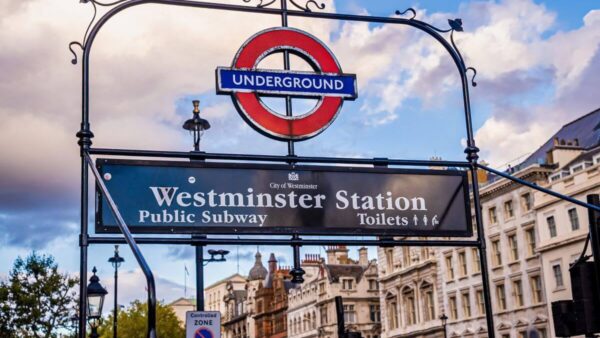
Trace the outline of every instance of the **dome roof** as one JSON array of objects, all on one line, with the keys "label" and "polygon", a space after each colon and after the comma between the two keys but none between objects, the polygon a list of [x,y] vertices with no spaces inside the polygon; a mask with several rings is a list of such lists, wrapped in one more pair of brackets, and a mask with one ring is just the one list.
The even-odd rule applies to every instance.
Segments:
[{"label": "dome roof", "polygon": [[251,268],[248,276],[249,280],[253,281],[254,280],[264,280],[266,277],[268,273],[267,269],[263,266],[260,252],[257,251],[256,255],[255,256],[255,263],[253,267]]}]

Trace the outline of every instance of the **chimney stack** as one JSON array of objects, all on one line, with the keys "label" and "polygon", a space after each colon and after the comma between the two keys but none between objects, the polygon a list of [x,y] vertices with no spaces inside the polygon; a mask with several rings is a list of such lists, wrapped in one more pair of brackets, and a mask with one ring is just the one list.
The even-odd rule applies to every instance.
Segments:
[{"label": "chimney stack", "polygon": [[358,249],[359,255],[359,265],[363,265],[364,266],[368,265],[369,261],[368,256],[368,250],[366,247],[362,247]]}]

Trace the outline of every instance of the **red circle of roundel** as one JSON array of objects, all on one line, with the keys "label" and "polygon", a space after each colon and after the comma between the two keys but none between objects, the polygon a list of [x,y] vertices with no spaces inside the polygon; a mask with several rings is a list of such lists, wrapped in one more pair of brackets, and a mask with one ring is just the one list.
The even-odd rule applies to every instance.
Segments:
[{"label": "red circle of roundel", "polygon": [[[234,101],[245,119],[255,128],[273,138],[288,140],[303,140],[316,136],[331,124],[340,110],[343,102],[342,98],[323,96],[312,111],[303,115],[289,117],[280,115],[270,110],[260,99],[257,93],[248,93],[238,92],[233,95]],[[308,61],[322,73],[329,73],[342,74],[341,69],[334,56],[319,40],[305,32],[290,28],[279,27],[265,30],[258,33],[249,39],[238,52],[233,63],[233,68],[240,69],[255,69],[260,61],[272,53],[286,50],[299,55]]]}]

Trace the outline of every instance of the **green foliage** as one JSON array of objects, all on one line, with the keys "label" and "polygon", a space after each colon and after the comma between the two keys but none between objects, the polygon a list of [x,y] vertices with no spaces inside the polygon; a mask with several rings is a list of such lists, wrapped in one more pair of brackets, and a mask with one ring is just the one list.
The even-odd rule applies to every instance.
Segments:
[{"label": "green foliage", "polygon": [[[145,338],[147,330],[147,304],[136,300],[132,302],[127,309],[119,311],[118,316],[118,336],[130,338]],[[181,322],[177,317],[172,308],[162,303],[157,303],[157,337],[173,337],[171,338],[185,337],[185,331]],[[104,320],[98,331],[102,338],[113,338],[113,315],[111,314],[108,318]]]},{"label": "green foliage", "polygon": [[39,255],[34,252],[24,260],[20,257],[16,259],[7,281],[0,281],[0,337],[6,338],[21,337],[58,337],[58,330],[70,327],[70,317],[74,314],[76,301],[74,289],[78,283],[77,279],[59,273],[57,265],[52,256]]}]

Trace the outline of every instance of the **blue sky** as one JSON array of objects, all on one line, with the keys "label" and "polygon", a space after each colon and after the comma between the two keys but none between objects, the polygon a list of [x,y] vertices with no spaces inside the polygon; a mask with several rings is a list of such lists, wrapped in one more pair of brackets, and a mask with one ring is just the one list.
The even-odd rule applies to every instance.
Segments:
[{"label": "blue sky", "polygon": [[[80,70],[72,66],[66,44],[83,34],[92,9],[76,2],[33,0],[27,1],[7,0],[0,5],[0,39],[5,47],[0,52],[0,68],[4,75],[0,84],[0,154],[0,278],[7,274],[15,258],[33,250],[54,255],[63,270],[73,273],[78,272],[78,151],[74,134],[79,129]],[[597,1],[392,1],[351,0],[327,2],[329,11],[387,16],[411,6],[417,10],[417,18],[445,28],[449,19],[461,17],[466,31],[455,36],[468,65],[478,69],[477,88],[470,88],[476,137],[483,158],[499,169],[522,159],[565,123],[599,107],[596,90],[600,85],[597,75],[600,70],[600,13]],[[203,150],[214,152],[285,154],[286,144],[268,139],[248,127],[235,111],[229,98],[214,94],[214,68],[229,65],[239,46],[256,31],[279,24],[277,18],[265,17],[250,20],[242,14],[158,8],[150,5],[115,17],[97,38],[92,55],[91,88],[92,129],[96,135],[93,146],[175,150],[190,150],[191,137],[179,127],[190,116],[192,99],[201,99],[202,113],[214,126],[203,137]],[[459,79],[446,53],[431,39],[407,27],[325,22],[291,18],[290,23],[319,37],[333,50],[345,72],[358,74],[359,100],[346,102],[336,121],[322,135],[297,145],[298,155],[429,159],[432,155],[454,160],[463,160],[465,129]],[[183,295],[184,265],[190,270],[188,285],[194,282],[193,248],[189,247],[143,246],[143,250],[159,281],[159,297],[170,300]],[[206,285],[236,272],[238,259],[242,275],[252,266],[255,247],[230,247],[229,262],[208,266]],[[123,267],[123,303],[143,295],[143,279],[127,247],[120,250],[126,261]],[[103,282],[110,287],[110,266],[106,261],[113,251],[111,246],[91,246],[89,266],[96,265]],[[291,265],[290,247],[260,247],[264,255],[275,251],[283,265]],[[309,109],[312,103],[296,102],[296,111]],[[303,252],[318,253],[323,248],[305,247]],[[306,65],[294,59],[291,67],[301,69]],[[278,60],[265,60],[267,66],[277,66]],[[277,109],[281,103],[273,100],[268,103]]]}]

